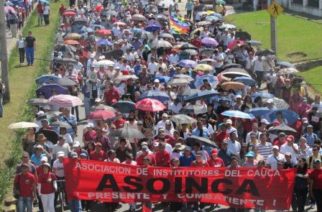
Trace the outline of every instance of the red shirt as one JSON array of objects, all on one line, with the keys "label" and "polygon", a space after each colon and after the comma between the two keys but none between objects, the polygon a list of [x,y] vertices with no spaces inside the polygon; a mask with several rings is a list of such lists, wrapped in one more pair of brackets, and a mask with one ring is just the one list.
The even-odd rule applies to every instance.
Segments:
[{"label": "red shirt", "polygon": [[105,156],[105,152],[102,150],[99,151],[101,152],[96,152],[95,150],[90,153],[90,158],[91,160],[104,161],[106,157]]},{"label": "red shirt", "polygon": [[215,159],[210,158],[212,159],[208,160],[208,164],[210,167],[214,167],[218,168],[221,167],[225,167],[224,162],[220,157],[216,157]]},{"label": "red shirt", "polygon": [[29,172],[25,173],[27,174],[22,174],[16,175],[14,182],[18,187],[20,192],[20,196],[25,197],[32,197],[33,195],[34,188],[36,185],[36,176]]},{"label": "red shirt", "polygon": [[170,155],[167,151],[163,151],[161,152],[159,151],[155,153],[155,156],[156,166],[159,166],[168,167],[170,163]]},{"label": "red shirt", "polygon": [[322,190],[322,169],[315,169],[309,174],[309,177],[312,181],[313,179],[313,189]]},{"label": "red shirt", "polygon": [[124,124],[125,124],[126,120],[125,121],[122,117],[121,119],[119,119],[113,122],[113,123],[117,129],[122,128],[123,128]]},{"label": "red shirt", "polygon": [[224,140],[224,139],[228,138],[228,135],[226,131],[221,131],[223,132],[216,132],[215,136],[215,140],[219,148],[221,148],[222,143]]},{"label": "red shirt", "polygon": [[146,154],[142,154],[138,156],[136,160],[138,166],[139,165],[144,165],[143,160],[146,156],[147,157],[149,158],[152,165],[155,165],[156,163],[155,158],[153,154],[145,155]]},{"label": "red shirt", "polygon": [[96,134],[97,134],[95,130],[89,130],[91,131],[87,131],[83,136],[84,140],[87,141],[92,141],[96,139]]},{"label": "red shirt", "polygon": [[286,143],[286,139],[283,141],[285,142],[281,142],[278,137],[275,139],[274,138],[273,145],[276,145],[280,147],[284,144]]},{"label": "red shirt", "polygon": [[119,100],[121,96],[119,90],[118,92],[117,88],[113,87],[114,88],[105,91],[104,94],[105,102],[107,105],[111,105],[112,104],[112,100],[116,99],[114,100],[118,101]]},{"label": "red shirt", "polygon": [[44,173],[40,176],[39,177],[39,182],[41,185],[41,194],[50,194],[55,192],[55,189],[53,185],[53,181],[56,180],[56,176],[51,172],[47,172],[49,173]]},{"label": "red shirt", "polygon": [[196,161],[196,160],[192,162],[191,166],[196,167],[208,167],[209,165],[207,162],[203,161],[201,163]]}]

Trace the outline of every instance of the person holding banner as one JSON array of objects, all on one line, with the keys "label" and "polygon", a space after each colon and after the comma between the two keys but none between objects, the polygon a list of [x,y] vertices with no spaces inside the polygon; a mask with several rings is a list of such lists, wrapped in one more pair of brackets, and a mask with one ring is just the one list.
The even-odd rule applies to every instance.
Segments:
[{"label": "person holding banner", "polygon": [[313,171],[309,174],[310,184],[310,189],[309,189],[311,197],[316,201],[317,211],[320,212],[322,211],[322,173],[321,164],[321,160],[318,159],[314,161],[314,167]]},{"label": "person holding banner", "polygon": [[308,191],[308,165],[305,158],[302,158],[298,160],[297,168],[297,172],[295,180],[294,192],[293,197],[292,208],[294,211],[303,212],[304,212],[305,205],[307,197]]}]

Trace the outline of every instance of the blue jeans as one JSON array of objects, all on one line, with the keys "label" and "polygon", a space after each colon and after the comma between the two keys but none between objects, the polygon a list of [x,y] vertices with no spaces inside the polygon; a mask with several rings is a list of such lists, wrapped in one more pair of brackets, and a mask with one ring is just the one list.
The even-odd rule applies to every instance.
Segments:
[{"label": "blue jeans", "polygon": [[19,197],[18,202],[18,212],[32,212],[32,198],[30,197]]},{"label": "blue jeans", "polygon": [[28,65],[30,65],[34,63],[34,48],[27,47],[26,50],[26,58]]},{"label": "blue jeans", "polygon": [[81,202],[80,200],[76,200],[74,199],[69,202],[69,207],[71,211],[72,212],[81,212],[82,210]]},{"label": "blue jeans", "polygon": [[0,96],[0,118],[3,117],[3,98],[1,93]]}]

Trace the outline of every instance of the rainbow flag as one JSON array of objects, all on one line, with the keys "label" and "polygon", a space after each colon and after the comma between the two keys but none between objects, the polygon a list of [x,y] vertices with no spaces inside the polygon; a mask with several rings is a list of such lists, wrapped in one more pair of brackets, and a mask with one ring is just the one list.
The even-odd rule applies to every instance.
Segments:
[{"label": "rainbow flag", "polygon": [[170,30],[177,34],[185,34],[189,33],[190,29],[190,24],[183,19],[183,18],[173,15],[172,16],[170,12],[169,15],[169,20]]}]

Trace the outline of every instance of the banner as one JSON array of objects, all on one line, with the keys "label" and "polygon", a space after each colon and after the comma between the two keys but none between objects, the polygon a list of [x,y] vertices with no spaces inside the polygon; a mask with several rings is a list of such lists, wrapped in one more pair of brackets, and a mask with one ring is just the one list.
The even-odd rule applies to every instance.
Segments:
[{"label": "banner", "polygon": [[295,175],[295,169],[280,170],[249,168],[230,169],[228,168],[193,168],[143,167],[95,161],[74,159],[65,159],[64,166],[67,192],[69,197],[84,200],[95,200],[107,202],[176,202],[193,202],[197,201],[208,203],[227,205],[233,207],[285,210],[289,210],[292,199]]}]

